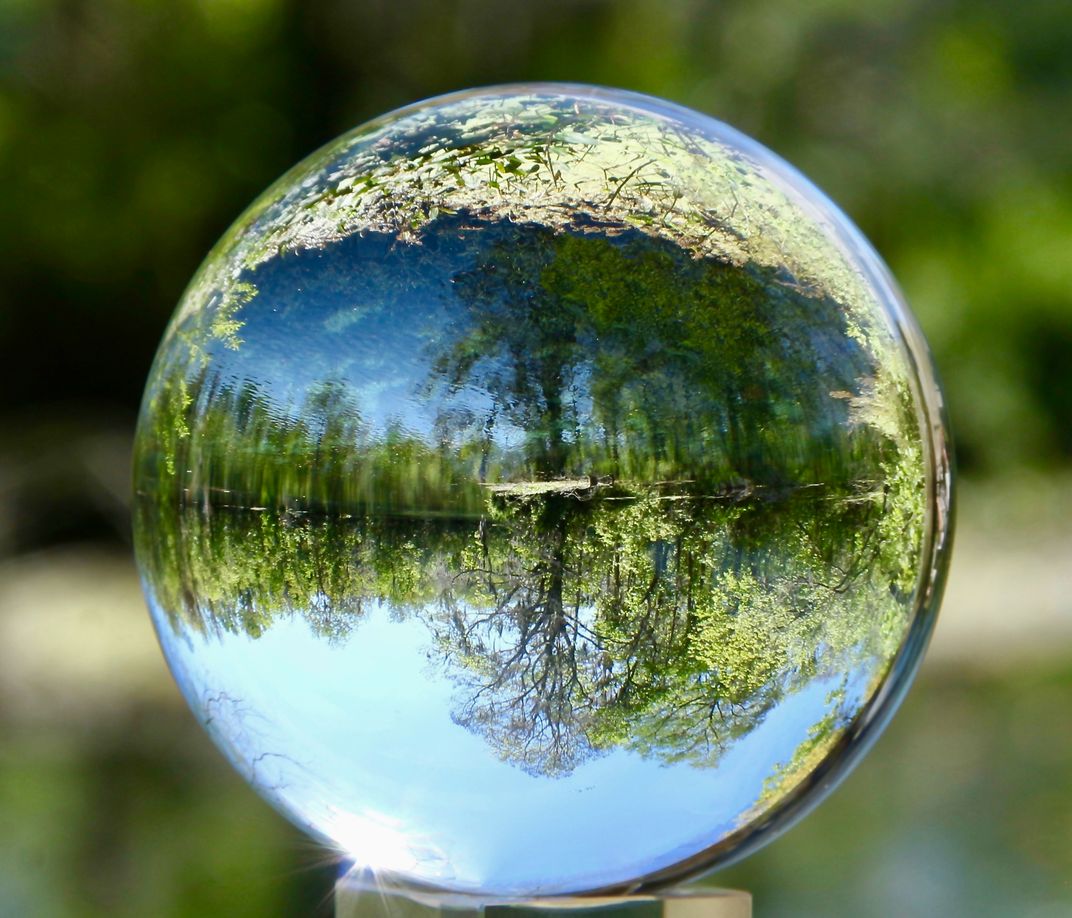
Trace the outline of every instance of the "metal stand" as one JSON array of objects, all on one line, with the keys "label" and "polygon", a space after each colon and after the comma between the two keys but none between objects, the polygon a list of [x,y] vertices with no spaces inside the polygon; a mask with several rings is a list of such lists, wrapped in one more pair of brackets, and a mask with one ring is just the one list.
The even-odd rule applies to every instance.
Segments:
[{"label": "metal stand", "polygon": [[406,892],[394,888],[370,885],[367,880],[345,876],[336,883],[335,896],[336,918],[752,918],[751,894],[741,891],[717,889],[692,889],[672,890],[658,894],[597,897],[570,897],[535,899],[484,899],[464,895]]}]

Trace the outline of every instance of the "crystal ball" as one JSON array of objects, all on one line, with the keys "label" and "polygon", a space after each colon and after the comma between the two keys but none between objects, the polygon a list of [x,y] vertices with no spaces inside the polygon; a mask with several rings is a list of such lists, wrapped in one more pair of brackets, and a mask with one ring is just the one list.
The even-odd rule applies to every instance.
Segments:
[{"label": "crystal ball", "polygon": [[164,654],[193,712],[231,762],[268,801],[345,860],[398,884],[496,897],[651,889],[732,861],[774,836],[827,793],[876,737],[910,683],[935,620],[949,538],[951,469],[939,395],[924,342],[880,259],[843,214],[788,164],[728,125],[643,95],[580,86],[527,85],[461,92],[398,110],[341,136],[284,175],[226,232],[189,285],[164,335],[145,392],[135,445],[135,536],[141,580]]}]

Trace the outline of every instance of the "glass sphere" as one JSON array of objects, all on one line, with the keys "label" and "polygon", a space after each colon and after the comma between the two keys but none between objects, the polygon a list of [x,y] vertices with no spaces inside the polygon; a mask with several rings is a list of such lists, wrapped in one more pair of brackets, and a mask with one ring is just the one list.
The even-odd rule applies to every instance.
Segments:
[{"label": "glass sphere", "polygon": [[934,622],[949,535],[950,469],[938,395],[925,346],[888,274],[861,235],[821,193],[769,151],[712,118],[648,97],[587,87],[537,84],[472,91],[427,101],[365,124],[314,154],[265,192],[222,238],[191,282],[165,334],[147,385],[135,446],[136,542],[144,588],[164,652],[190,706],[234,766],[279,810],[352,862],[398,883],[493,896],[528,896],[648,888],[726,863],[766,841],[821,798],[874,738],[907,688]]}]

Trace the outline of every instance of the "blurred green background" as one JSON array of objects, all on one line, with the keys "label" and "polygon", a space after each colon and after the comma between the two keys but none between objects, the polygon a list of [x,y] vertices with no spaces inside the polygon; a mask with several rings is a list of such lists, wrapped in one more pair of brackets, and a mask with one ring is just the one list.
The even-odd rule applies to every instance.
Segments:
[{"label": "blurred green background", "polygon": [[139,394],[157,341],[181,290],[216,237],[262,188],[308,151],[373,115],[423,97],[466,86],[529,79],[593,82],[653,93],[709,113],[749,133],[799,167],[848,212],[892,266],[930,341],[946,386],[962,475],[957,549],[942,619],[919,683],[875,751],[823,807],[769,848],[711,881],[753,890],[759,916],[1068,916],[1072,911],[1072,10],[1066,0],[757,0],[707,3],[696,0],[324,0],[0,0],[0,419],[0,915],[174,916],[330,914],[331,858],[262,804],[224,762],[185,710],[157,650],[129,556],[128,452]]}]

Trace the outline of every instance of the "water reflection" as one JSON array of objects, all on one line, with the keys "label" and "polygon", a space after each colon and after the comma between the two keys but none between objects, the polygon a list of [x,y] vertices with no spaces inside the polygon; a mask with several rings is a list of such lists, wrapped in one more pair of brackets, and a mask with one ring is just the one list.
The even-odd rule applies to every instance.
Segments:
[{"label": "water reflection", "polygon": [[628,229],[556,233],[543,226],[491,223],[457,214],[426,227],[418,250],[376,233],[349,237],[327,249],[289,254],[247,273],[242,289],[256,292],[238,331],[219,330],[219,313],[207,309],[181,321],[162,350],[147,395],[153,419],[139,446],[143,473],[159,488],[181,487],[180,500],[214,487],[254,505],[290,501],[307,509],[359,504],[397,512],[482,513],[484,484],[588,478],[594,487],[609,481],[700,481],[716,488],[869,482],[876,487],[897,462],[923,486],[918,426],[904,366],[871,347],[853,316],[831,298],[800,293],[771,269],[695,259],[672,243]]}]

